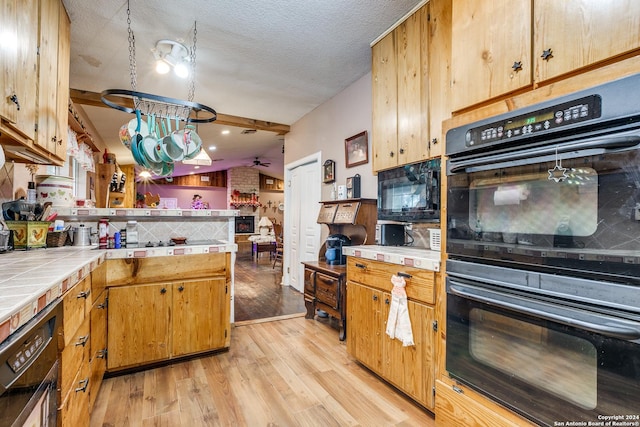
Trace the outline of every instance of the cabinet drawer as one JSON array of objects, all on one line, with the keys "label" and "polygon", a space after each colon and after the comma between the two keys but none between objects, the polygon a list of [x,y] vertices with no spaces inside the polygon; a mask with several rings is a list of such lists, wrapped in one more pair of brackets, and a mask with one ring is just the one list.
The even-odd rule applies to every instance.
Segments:
[{"label": "cabinet drawer", "polygon": [[436,273],[432,271],[364,259],[351,257],[347,257],[347,279],[385,291],[390,292],[393,287],[391,280],[392,275],[402,274],[406,282],[406,291],[408,298],[430,304],[435,304],[435,283]]},{"label": "cabinet drawer", "polygon": [[315,293],[315,276],[316,272],[312,270],[308,269],[305,269],[304,276],[304,292],[305,294],[314,295]]},{"label": "cabinet drawer", "polygon": [[317,301],[326,304],[334,309],[338,309],[339,301],[339,279],[333,278],[320,273],[316,273],[316,278],[315,282],[316,288],[316,297]]},{"label": "cabinet drawer", "polygon": [[90,385],[89,378],[89,368],[87,362],[73,379],[70,390],[66,395],[62,395],[64,399],[60,409],[58,425],[67,426],[73,426],[88,425],[90,413],[89,406]]},{"label": "cabinet drawer", "polygon": [[90,340],[90,321],[88,317],[81,325],[76,334],[65,347],[61,354],[60,370],[61,376],[60,382],[61,396],[65,396],[73,386],[72,383],[82,364],[88,362],[89,358]]},{"label": "cabinet drawer", "polygon": [[63,300],[63,329],[64,343],[65,347],[68,345],[83,321],[85,317],[85,312],[89,312],[91,305],[91,284],[90,275],[67,292]]}]

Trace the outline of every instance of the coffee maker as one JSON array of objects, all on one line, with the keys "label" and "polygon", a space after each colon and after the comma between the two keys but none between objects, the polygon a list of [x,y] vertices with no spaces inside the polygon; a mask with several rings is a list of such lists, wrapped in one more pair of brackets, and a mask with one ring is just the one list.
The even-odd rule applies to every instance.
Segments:
[{"label": "coffee maker", "polygon": [[351,246],[351,240],[348,236],[341,234],[332,234],[327,237],[326,246],[325,257],[327,264],[332,265],[346,265],[346,256],[342,252],[342,246]]}]

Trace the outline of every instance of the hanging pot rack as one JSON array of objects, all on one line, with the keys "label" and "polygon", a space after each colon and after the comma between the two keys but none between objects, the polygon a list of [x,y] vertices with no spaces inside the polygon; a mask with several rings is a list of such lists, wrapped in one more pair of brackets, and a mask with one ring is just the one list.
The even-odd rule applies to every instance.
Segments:
[{"label": "hanging pot rack", "polygon": [[[209,123],[217,120],[217,113],[213,108],[192,101],[182,100],[129,90],[121,89],[108,89],[101,92],[101,99],[103,103],[112,108],[129,113],[134,113],[138,110],[144,115],[154,115],[159,118],[179,119],[179,120],[191,123]],[[116,98],[121,101],[124,99],[130,99],[130,106],[124,105],[116,101]],[[204,111],[204,117],[201,116]]]},{"label": "hanging pot rack", "polygon": [[[131,10],[127,0],[127,15],[129,50],[129,59],[131,83],[131,90],[119,89],[107,89],[101,93],[101,99],[104,104],[112,108],[129,113],[139,112],[144,115],[154,115],[159,118],[178,119],[182,121],[193,123],[208,123],[217,120],[217,114],[214,109],[205,105],[193,102],[195,91],[195,74],[197,30],[196,24],[194,24],[193,45],[190,52],[191,74],[191,80],[189,89],[188,100],[182,100],[151,94],[136,91],[137,81],[136,72],[135,39],[131,26]],[[128,105],[122,105],[123,98],[132,100]],[[200,113],[204,111],[206,116],[200,118]],[[115,101],[114,97],[119,97],[120,103]]]}]

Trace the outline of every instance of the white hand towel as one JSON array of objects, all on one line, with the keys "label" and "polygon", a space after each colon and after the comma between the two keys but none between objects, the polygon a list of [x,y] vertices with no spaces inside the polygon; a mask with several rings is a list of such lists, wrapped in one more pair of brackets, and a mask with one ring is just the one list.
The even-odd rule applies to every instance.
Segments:
[{"label": "white hand towel", "polygon": [[394,286],[392,290],[392,298],[389,315],[387,322],[386,332],[389,337],[393,339],[395,338],[403,342],[403,346],[410,346],[414,345],[412,330],[410,321],[406,291],[405,289],[406,283],[403,277],[393,275],[391,281]]}]

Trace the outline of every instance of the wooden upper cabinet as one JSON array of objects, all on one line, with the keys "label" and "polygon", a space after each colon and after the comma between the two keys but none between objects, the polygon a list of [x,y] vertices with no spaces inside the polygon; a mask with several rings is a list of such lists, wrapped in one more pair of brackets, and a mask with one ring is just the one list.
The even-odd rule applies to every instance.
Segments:
[{"label": "wooden upper cabinet", "polygon": [[490,2],[479,0],[453,0],[452,13],[452,64],[451,68],[452,88],[452,110],[455,111],[522,88],[532,84],[531,49],[532,30],[531,26],[532,6],[531,0],[494,0]]},{"label": "wooden upper cabinet", "polygon": [[427,7],[422,8],[411,16],[398,27],[396,40],[398,75],[398,165],[419,161],[428,158],[428,137],[429,133],[428,104],[428,72],[429,68],[428,47],[428,24]]},{"label": "wooden upper cabinet", "polygon": [[[534,9],[534,47],[533,56],[535,63],[535,81],[543,81],[623,54],[640,47],[640,25],[638,21],[640,14],[640,3],[636,0],[620,0],[610,1],[588,0],[559,1],[549,0],[535,0]],[[543,56],[545,50],[550,50],[552,56],[545,60]]]},{"label": "wooden upper cabinet", "polygon": [[[16,73],[18,58],[17,50],[15,44],[9,43],[0,43],[0,89],[2,97],[0,104],[0,119],[5,119],[12,123],[15,123],[18,109],[14,99],[17,99],[16,77]],[[0,26],[2,29],[2,37],[8,40],[17,40],[17,23],[16,0],[0,0]]]},{"label": "wooden upper cabinet", "polygon": [[38,102],[38,123],[36,141],[38,146],[62,160],[66,158],[69,89],[70,33],[70,23],[65,10],[60,0],[41,0],[40,9],[39,55]]},{"label": "wooden upper cabinet", "polygon": [[397,95],[397,71],[395,49],[395,31],[386,36],[372,47],[372,108],[373,112],[372,135],[373,169],[377,171],[389,168],[396,164],[395,152],[397,145]]},{"label": "wooden upper cabinet", "polygon": [[373,169],[377,171],[391,168],[396,166],[420,161],[429,157],[429,120],[428,73],[429,69],[428,40],[429,35],[428,22],[428,3],[415,13],[372,47],[372,92],[373,126],[372,131]]},{"label": "wooden upper cabinet", "polygon": [[64,7],[60,3],[58,31],[59,35],[58,42],[57,75],[56,90],[56,134],[61,141],[55,145],[55,152],[53,152],[58,158],[66,159],[66,155],[68,140],[69,93],[70,84],[69,80],[70,70],[70,21]]}]

